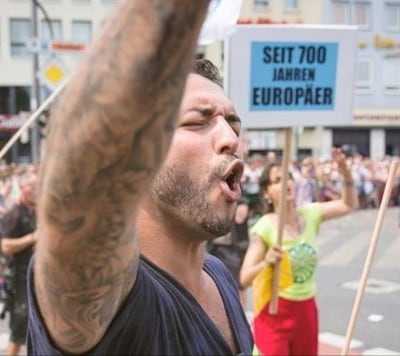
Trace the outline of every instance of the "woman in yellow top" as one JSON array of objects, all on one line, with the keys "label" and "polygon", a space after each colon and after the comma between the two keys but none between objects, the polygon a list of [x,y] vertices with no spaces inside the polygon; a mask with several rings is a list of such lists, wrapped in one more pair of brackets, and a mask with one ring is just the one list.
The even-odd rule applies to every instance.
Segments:
[{"label": "woman in yellow top", "polygon": [[345,158],[340,149],[333,149],[332,154],[333,159],[337,164],[343,179],[343,191],[340,198],[333,201],[307,204],[300,207],[295,206],[295,183],[291,177],[288,182],[285,202],[285,220],[284,224],[282,250],[276,246],[278,219],[279,198],[281,189],[281,166],[271,165],[264,171],[260,181],[261,191],[264,198],[272,203],[273,211],[260,218],[251,230],[252,239],[243,262],[240,274],[240,281],[243,287],[249,287],[257,275],[266,267],[274,264],[282,258],[282,251],[286,251],[290,261],[293,283],[285,289],[279,292],[279,306],[277,315],[269,315],[267,303],[254,318],[254,332],[255,344],[261,355],[318,355],[318,316],[315,298],[315,281],[314,274],[317,263],[317,250],[315,239],[321,222],[346,215],[359,205],[350,170],[347,168]]}]

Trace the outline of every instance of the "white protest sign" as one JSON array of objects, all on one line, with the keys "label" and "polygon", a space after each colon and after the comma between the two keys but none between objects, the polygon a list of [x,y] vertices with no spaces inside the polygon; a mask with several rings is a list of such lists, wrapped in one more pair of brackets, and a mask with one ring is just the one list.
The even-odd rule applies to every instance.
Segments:
[{"label": "white protest sign", "polygon": [[239,25],[237,31],[225,42],[226,74],[225,87],[239,114],[245,128],[260,128],[327,125],[331,126],[351,124],[353,115],[354,80],[357,48],[357,31],[355,27],[347,26],[279,25]]}]

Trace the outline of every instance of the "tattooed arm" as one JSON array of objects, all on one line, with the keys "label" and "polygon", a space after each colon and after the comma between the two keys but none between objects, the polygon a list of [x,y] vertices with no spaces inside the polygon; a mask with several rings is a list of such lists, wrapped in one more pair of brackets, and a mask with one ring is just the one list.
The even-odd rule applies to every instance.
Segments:
[{"label": "tattooed arm", "polygon": [[207,9],[209,0],[123,0],[79,70],[53,108],[46,158],[42,167],[41,190],[38,213],[39,240],[35,262],[35,289],[40,309],[49,331],[56,344],[66,352],[80,353],[88,350],[98,343],[134,283],[139,255],[134,230],[134,221],[141,195],[162,162],[171,138],[188,70],[193,59],[197,36]]}]

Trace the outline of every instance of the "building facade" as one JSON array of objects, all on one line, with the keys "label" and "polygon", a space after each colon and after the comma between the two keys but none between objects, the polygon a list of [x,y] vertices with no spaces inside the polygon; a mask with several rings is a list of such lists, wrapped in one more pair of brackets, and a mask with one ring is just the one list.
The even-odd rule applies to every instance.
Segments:
[{"label": "building facade", "polygon": [[327,22],[338,24],[350,24],[357,25],[359,30],[359,43],[356,73],[354,109],[354,121],[352,127],[337,128],[331,130],[331,141],[333,145],[345,146],[351,151],[355,151],[374,158],[379,158],[385,155],[400,155],[400,0],[383,0],[379,1],[369,0],[358,1],[352,0],[343,1],[335,0],[326,1],[324,17]]},{"label": "building facade", "polygon": [[[39,0],[36,7],[32,6],[32,0],[0,0],[0,147],[4,144],[16,130],[22,124],[33,107],[37,107],[38,103],[32,99],[31,90],[34,80],[33,50],[37,49],[38,69],[36,75],[39,87],[38,100],[43,101],[51,92],[58,79],[71,73],[82,55],[82,51],[73,50],[53,52],[47,48],[51,40],[60,43],[68,42],[79,43],[84,47],[89,45],[95,32],[101,25],[105,15],[116,2],[115,0]],[[14,145],[6,157],[7,161],[19,162],[31,160],[31,141],[27,133]],[[33,39],[33,13],[35,9],[37,17],[37,42]]]},{"label": "building facade", "polygon": [[[286,0],[243,0],[242,10],[239,23],[250,24],[288,23],[354,25],[358,27],[358,53],[354,94],[354,107],[353,124],[348,127],[298,127],[294,129],[292,155],[301,158],[307,155],[312,155],[317,158],[329,158],[332,146],[339,146],[349,153],[357,153],[375,158],[400,154],[400,9],[400,0]],[[247,134],[251,152],[281,151],[283,146],[283,133],[279,130],[251,130]],[[222,44],[216,44],[206,48],[206,54],[223,68]]]},{"label": "building facade", "polygon": [[[331,146],[340,146],[348,152],[357,152],[374,158],[400,154],[400,0],[243,0],[239,23],[248,24],[294,23],[315,24],[347,24],[359,26],[358,54],[354,95],[354,116],[353,125],[348,127],[299,127],[294,129],[292,154],[301,157],[309,155],[319,158],[330,157]],[[36,7],[38,40],[33,42],[32,19],[32,0],[0,0],[0,147],[4,144],[26,118],[28,112],[37,105],[31,95],[31,88],[34,81],[32,51],[39,48],[37,77],[40,85],[39,97],[41,101],[51,93],[52,87],[46,76],[50,72],[57,75],[57,70],[61,70],[64,76],[71,73],[82,55],[82,51],[52,52],[42,47],[51,41],[81,43],[87,46],[91,43],[94,34],[101,26],[106,15],[118,0],[39,0],[40,7]],[[252,129],[246,134],[252,152],[281,151],[283,144],[283,133],[279,130]],[[23,161],[30,160],[32,145],[28,135],[24,135],[6,156],[8,161]],[[199,52],[214,61],[224,71],[223,43],[219,42],[206,47],[199,48]]]}]

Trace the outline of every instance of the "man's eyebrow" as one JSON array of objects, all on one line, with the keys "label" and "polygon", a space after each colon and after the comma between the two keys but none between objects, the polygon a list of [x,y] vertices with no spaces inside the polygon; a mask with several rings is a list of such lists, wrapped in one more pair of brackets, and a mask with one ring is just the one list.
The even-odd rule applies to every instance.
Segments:
[{"label": "man's eyebrow", "polygon": [[189,112],[192,111],[197,112],[202,115],[206,117],[211,116],[212,116],[213,112],[212,108],[207,106],[195,106],[188,110]]},{"label": "man's eyebrow", "polygon": [[234,114],[230,114],[226,116],[226,120],[230,122],[237,122],[241,124],[242,122],[242,121],[238,115]]},{"label": "man's eyebrow", "polygon": [[[188,111],[194,111],[198,112],[202,115],[206,117],[209,117],[213,115],[214,113],[214,111],[212,107],[210,106],[197,106],[192,108]],[[228,121],[231,122],[236,122],[241,124],[242,121],[238,115],[234,114],[229,114],[224,118]]]},{"label": "man's eyebrow", "polygon": [[195,109],[195,110],[199,111],[203,116],[208,117],[213,115],[213,109],[211,107],[207,106],[200,106]]}]

